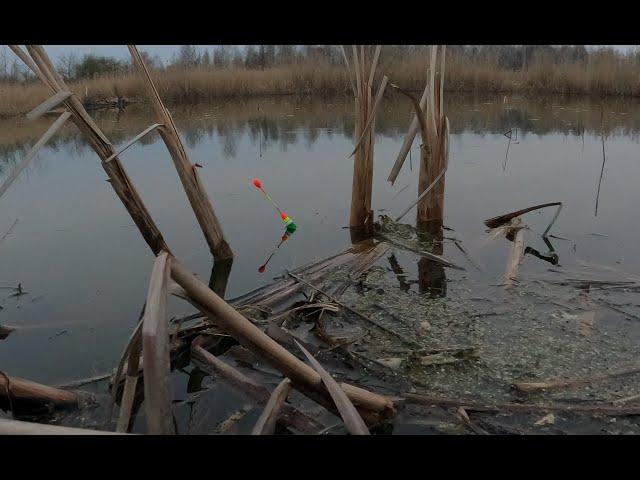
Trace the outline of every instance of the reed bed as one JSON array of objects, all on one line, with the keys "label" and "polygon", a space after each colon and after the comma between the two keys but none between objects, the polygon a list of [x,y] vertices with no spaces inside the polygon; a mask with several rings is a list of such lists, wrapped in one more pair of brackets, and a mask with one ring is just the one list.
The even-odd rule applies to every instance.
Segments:
[{"label": "reed bed", "polygon": [[[592,55],[585,62],[558,63],[543,58],[531,62],[525,70],[509,70],[486,58],[463,57],[450,55],[446,91],[523,93],[583,94],[606,96],[640,96],[640,67],[633,61],[622,61],[614,56]],[[320,62],[304,62],[259,70],[242,68],[217,69],[203,68],[159,70],[153,73],[160,95],[169,103],[193,103],[222,98],[296,94],[333,95],[350,95],[347,73],[343,66]],[[115,90],[130,101],[145,101],[143,86],[138,77],[132,73],[115,77],[111,76],[91,79],[69,84],[73,92],[86,101],[97,101],[116,98]],[[26,114],[37,102],[46,99],[47,91],[37,82],[26,85],[0,83],[0,115]],[[420,91],[427,81],[428,55],[418,55],[380,65],[391,81],[413,91]]]}]

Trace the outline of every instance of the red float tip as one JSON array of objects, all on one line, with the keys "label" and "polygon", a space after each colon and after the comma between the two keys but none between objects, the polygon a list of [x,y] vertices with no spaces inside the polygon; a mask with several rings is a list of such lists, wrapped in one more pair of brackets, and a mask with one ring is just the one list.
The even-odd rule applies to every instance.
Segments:
[{"label": "red float tip", "polygon": [[264,273],[265,269],[265,268],[264,264],[263,266],[260,266],[258,270],[260,274],[261,273]]},{"label": "red float tip", "polygon": [[262,188],[262,183],[260,179],[256,178],[254,178],[253,181],[254,186],[260,189]]},{"label": "red float tip", "polygon": [[281,215],[280,215],[282,220],[287,220],[285,219],[289,216],[286,213],[282,212],[281,211]]}]

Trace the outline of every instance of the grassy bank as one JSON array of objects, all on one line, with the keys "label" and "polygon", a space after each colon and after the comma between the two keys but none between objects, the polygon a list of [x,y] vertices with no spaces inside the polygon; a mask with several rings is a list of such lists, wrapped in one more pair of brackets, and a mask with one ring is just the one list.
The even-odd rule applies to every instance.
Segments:
[{"label": "grassy bank", "polygon": [[[559,64],[543,58],[533,62],[523,70],[507,69],[486,58],[457,57],[452,55],[447,60],[446,83],[448,91],[519,93],[579,94],[605,96],[640,96],[640,66],[634,60],[623,61],[617,56],[591,56],[587,61]],[[291,94],[348,95],[348,81],[341,65],[318,62],[305,62],[263,69],[231,68],[227,69],[197,68],[160,70],[153,73],[163,99],[170,103],[194,103],[222,98]],[[143,99],[141,84],[133,73],[70,82],[71,89],[84,101],[98,101],[115,99],[117,92],[128,100],[137,101]],[[0,84],[0,115],[5,116],[25,113],[47,97],[47,90],[38,83],[34,82],[27,85],[15,84]],[[390,61],[379,70],[390,76],[390,81],[409,89],[420,90],[425,86],[428,64],[427,56],[416,56],[396,61]]]}]

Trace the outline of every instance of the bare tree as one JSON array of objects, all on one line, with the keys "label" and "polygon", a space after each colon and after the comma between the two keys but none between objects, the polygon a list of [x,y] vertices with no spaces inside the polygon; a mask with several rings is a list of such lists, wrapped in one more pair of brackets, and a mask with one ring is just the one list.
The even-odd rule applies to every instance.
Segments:
[{"label": "bare tree", "polygon": [[73,52],[70,52],[69,54],[61,56],[58,62],[58,68],[61,73],[66,80],[70,80],[74,78],[76,68],[79,62],[77,55]]},{"label": "bare tree", "polygon": [[227,68],[231,60],[229,50],[227,46],[222,45],[218,45],[214,50],[213,55],[213,64],[215,68]]},{"label": "bare tree", "polygon": [[196,66],[199,62],[199,55],[197,47],[193,45],[182,45],[180,48],[177,61],[180,65],[185,66]]}]

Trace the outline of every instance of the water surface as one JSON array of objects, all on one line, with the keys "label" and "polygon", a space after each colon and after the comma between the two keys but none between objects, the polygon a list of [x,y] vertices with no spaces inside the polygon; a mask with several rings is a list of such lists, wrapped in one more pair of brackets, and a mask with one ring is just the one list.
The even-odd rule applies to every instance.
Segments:
[{"label": "water surface", "polygon": [[[0,288],[0,323],[21,328],[0,343],[0,366],[6,373],[46,383],[60,383],[109,371],[115,366],[145,299],[153,256],[108,182],[97,157],[74,127],[69,124],[42,150],[0,201],[0,287],[20,285],[28,294],[12,297],[13,290]],[[579,98],[515,98],[450,95],[445,105],[451,124],[450,165],[446,178],[445,223],[447,235],[458,238],[479,263],[483,272],[470,269],[469,276],[485,284],[495,283],[504,269],[507,247],[483,248],[484,219],[539,203],[563,201],[564,207],[551,233],[564,239],[550,239],[562,266],[590,262],[640,273],[640,229],[637,210],[638,201],[640,106],[636,100],[601,101]],[[332,253],[350,244],[348,224],[352,176],[353,106],[347,99],[279,98],[225,101],[212,105],[170,107],[191,161],[203,165],[199,171],[235,256],[226,291],[227,299],[267,283],[287,270]],[[206,282],[211,276],[213,261],[164,145],[154,133],[126,151],[120,158],[173,252]],[[376,122],[373,207],[377,214],[398,215],[417,195],[417,143],[393,187],[386,180],[411,118],[410,106],[402,98],[387,98]],[[20,158],[46,129],[52,117],[29,125],[16,118],[0,122],[0,182],[7,176]],[[134,104],[125,111],[93,112],[98,124],[117,148],[155,121],[151,110]],[[284,229],[274,209],[251,184],[252,177],[259,177],[276,201],[295,220],[299,230],[275,252],[263,274],[257,271],[279,242]],[[540,236],[554,213],[547,210],[525,217],[532,232],[528,245],[545,254],[549,249]],[[172,299],[172,316],[192,311],[188,305]],[[551,266],[542,260],[527,260],[526,268],[543,270]],[[414,223],[414,210],[402,221]],[[596,197],[601,176],[597,215]],[[606,161],[603,168],[603,136]]]}]

